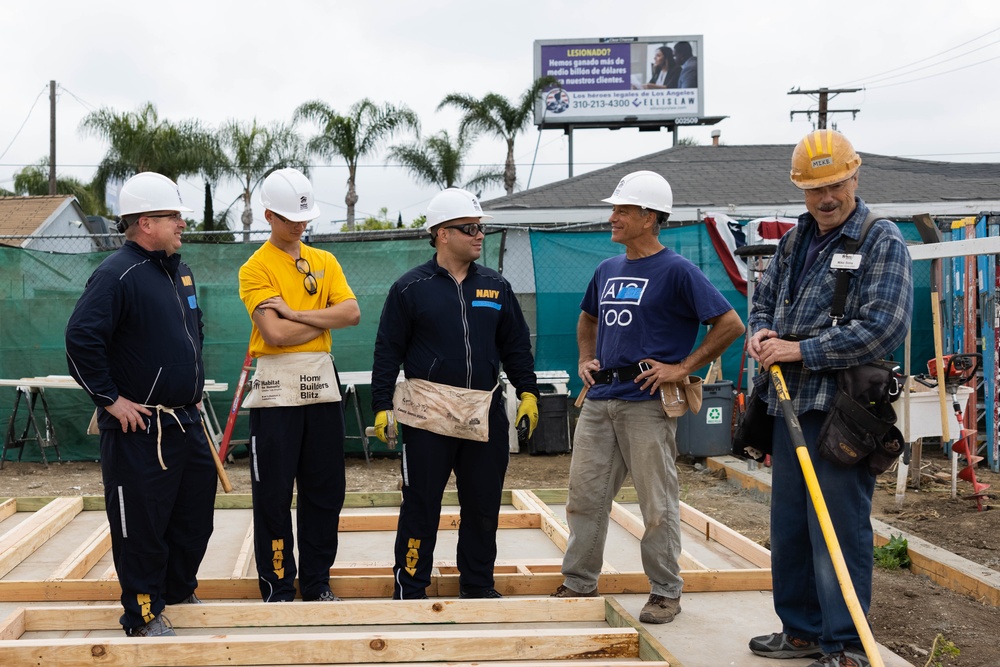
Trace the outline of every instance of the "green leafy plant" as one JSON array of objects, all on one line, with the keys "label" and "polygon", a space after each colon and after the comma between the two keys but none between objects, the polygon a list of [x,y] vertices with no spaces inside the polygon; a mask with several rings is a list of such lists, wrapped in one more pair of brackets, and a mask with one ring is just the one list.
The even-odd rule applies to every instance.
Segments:
[{"label": "green leafy plant", "polygon": [[890,570],[909,567],[911,560],[908,554],[908,545],[907,540],[900,535],[895,535],[890,537],[889,542],[882,546],[874,548],[874,563],[879,567]]},{"label": "green leafy plant", "polygon": [[930,656],[924,667],[943,667],[944,663],[940,659],[946,656],[951,657],[956,657],[960,655],[960,649],[952,642],[946,639],[942,634],[938,634],[933,642]]}]

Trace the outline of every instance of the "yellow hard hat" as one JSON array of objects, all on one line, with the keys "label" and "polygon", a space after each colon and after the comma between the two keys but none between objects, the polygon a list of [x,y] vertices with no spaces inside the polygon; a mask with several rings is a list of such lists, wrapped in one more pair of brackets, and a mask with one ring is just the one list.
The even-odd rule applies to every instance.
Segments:
[{"label": "yellow hard hat", "polygon": [[853,176],[858,170],[862,162],[849,140],[838,132],[828,129],[815,131],[805,136],[796,146],[792,156],[790,176],[793,183],[800,189],[815,189],[843,181]]}]

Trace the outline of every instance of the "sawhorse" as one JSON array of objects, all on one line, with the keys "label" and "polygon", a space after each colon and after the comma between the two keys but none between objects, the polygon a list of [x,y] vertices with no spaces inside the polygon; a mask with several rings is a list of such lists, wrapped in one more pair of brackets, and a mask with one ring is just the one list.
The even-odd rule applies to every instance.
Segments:
[{"label": "sawhorse", "polygon": [[[41,453],[42,462],[48,467],[48,462],[45,451],[46,447],[54,447],[57,459],[61,463],[61,456],[53,429],[48,407],[43,388],[24,385],[20,385],[16,387],[17,394],[12,412],[9,420],[0,461],[0,470],[6,460],[8,450],[19,449],[17,461],[21,461],[25,444],[32,441],[37,442]],[[25,425],[20,437],[16,437],[16,420],[22,397],[25,397],[27,416]],[[44,427],[44,436],[39,428],[35,413],[36,401],[40,398],[42,403]],[[29,436],[29,431],[34,434]]]}]

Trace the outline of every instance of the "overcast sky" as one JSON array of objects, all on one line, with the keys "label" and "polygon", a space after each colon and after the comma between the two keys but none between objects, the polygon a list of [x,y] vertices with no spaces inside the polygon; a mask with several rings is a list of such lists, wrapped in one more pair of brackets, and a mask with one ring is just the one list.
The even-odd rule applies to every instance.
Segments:
[{"label": "overcast sky", "polygon": [[[831,117],[860,151],[943,161],[1000,162],[1000,3],[995,0],[845,0],[823,4],[788,0],[691,2],[511,0],[487,3],[445,0],[348,2],[232,0],[141,2],[51,0],[37,3],[5,3],[0,16],[0,39],[5,61],[0,108],[0,186],[11,190],[14,171],[49,154],[48,80],[57,81],[57,159],[59,174],[89,180],[108,146],[79,132],[80,119],[102,106],[125,112],[152,101],[162,117],[176,121],[197,118],[216,128],[228,119],[288,122],[299,103],[319,98],[341,112],[361,98],[407,104],[420,116],[424,136],[445,128],[455,133],[459,115],[435,109],[448,93],[520,95],[533,79],[533,40],[624,36],[703,35],[705,115],[729,117],[718,125],[724,144],[794,143],[812,128],[804,116],[789,119],[790,110],[816,108],[814,99],[786,94],[793,88],[865,87],[862,92],[836,97],[830,108],[861,110],[855,120],[848,114]],[[400,211],[407,221],[420,214],[436,189],[421,185],[379,156],[358,170],[358,218],[387,206],[393,220]],[[573,150],[576,174],[670,147],[670,132],[644,133],[628,129],[576,131]],[[560,131],[539,132],[532,126],[516,143],[519,187],[536,186],[567,177],[568,142]],[[311,175],[323,211],[316,232],[345,217],[346,166],[315,164]],[[480,138],[470,156],[469,176],[480,164],[501,164],[506,147],[497,140]],[[199,179],[181,181],[184,202],[199,210],[203,196]],[[682,128],[681,135],[709,144],[711,127]],[[216,209],[226,207],[238,194],[232,183],[218,190]],[[504,194],[500,188],[483,192],[484,200]]]}]

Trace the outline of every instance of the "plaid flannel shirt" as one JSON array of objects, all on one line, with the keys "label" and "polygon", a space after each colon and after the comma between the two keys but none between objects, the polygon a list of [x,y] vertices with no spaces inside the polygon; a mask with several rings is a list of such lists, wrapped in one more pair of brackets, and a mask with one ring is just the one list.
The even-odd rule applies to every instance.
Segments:
[{"label": "plaid flannel shirt", "polygon": [[[752,309],[748,321],[751,333],[770,328],[781,336],[794,335],[804,339],[800,345],[803,363],[783,363],[781,367],[797,416],[811,410],[829,411],[836,393],[836,371],[886,357],[903,342],[912,318],[913,291],[910,256],[898,227],[890,221],[881,219],[874,223],[858,253],[862,256],[861,267],[852,271],[844,316],[837,326],[832,326],[830,312],[837,272],[829,267],[833,253],[843,253],[843,237],[858,238],[869,207],[857,196],[855,212],[833,233],[838,235],[819,255],[804,277],[794,300],[789,296],[793,273],[801,269],[805,248],[817,226],[810,213],[801,214],[790,252],[785,252],[788,236],[781,239],[778,249],[755,291]],[[755,377],[755,390],[768,389],[769,414],[781,415],[774,388],[766,373]]]}]

